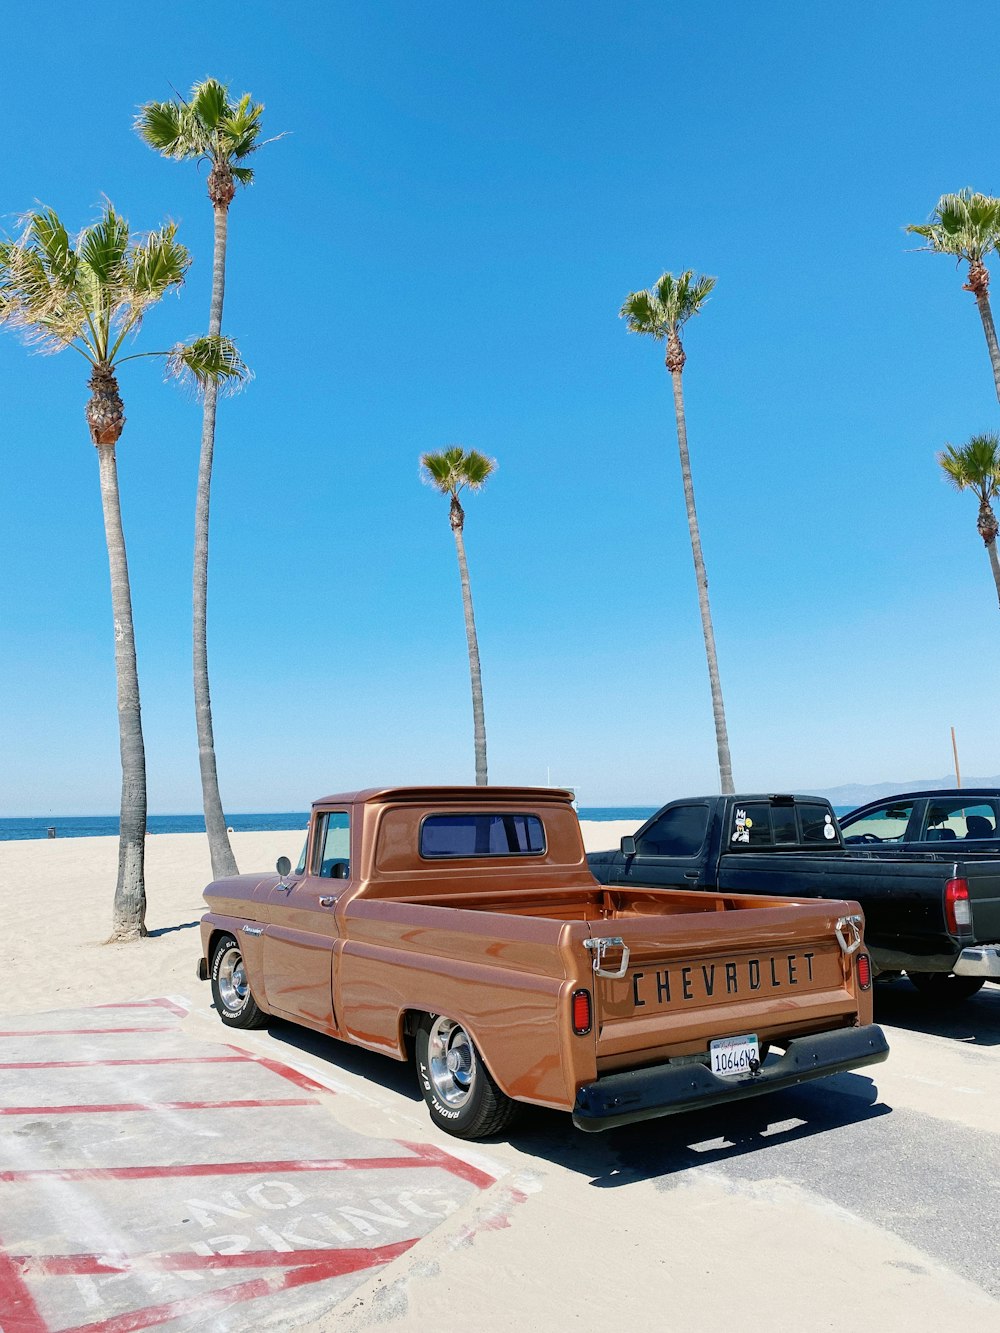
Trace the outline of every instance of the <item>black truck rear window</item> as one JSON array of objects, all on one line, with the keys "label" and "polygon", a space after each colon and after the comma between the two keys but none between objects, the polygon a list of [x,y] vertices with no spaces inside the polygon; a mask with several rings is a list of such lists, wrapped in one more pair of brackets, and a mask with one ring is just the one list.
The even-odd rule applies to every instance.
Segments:
[{"label": "black truck rear window", "polygon": [[422,823],[420,833],[420,855],[425,858],[463,858],[539,854],[545,851],[543,824],[537,816],[521,814],[454,814],[428,816]]},{"label": "black truck rear window", "polygon": [[749,848],[829,845],[837,841],[837,830],[827,805],[807,802],[782,803],[747,802],[734,807],[729,845],[733,849]]}]

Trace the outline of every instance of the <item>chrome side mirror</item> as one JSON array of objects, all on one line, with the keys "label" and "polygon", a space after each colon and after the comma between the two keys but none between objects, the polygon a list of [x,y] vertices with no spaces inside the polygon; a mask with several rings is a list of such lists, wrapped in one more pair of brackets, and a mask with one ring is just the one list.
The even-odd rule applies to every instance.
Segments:
[{"label": "chrome side mirror", "polygon": [[291,867],[290,859],[286,856],[280,856],[276,863],[276,872],[283,878],[290,873]]}]

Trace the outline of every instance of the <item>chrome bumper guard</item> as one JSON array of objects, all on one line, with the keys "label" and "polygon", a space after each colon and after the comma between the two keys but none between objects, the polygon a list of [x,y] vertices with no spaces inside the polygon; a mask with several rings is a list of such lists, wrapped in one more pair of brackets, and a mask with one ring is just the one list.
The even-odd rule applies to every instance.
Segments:
[{"label": "chrome bumper guard", "polygon": [[782,1089],[812,1079],[885,1061],[889,1048],[882,1030],[875,1024],[791,1039],[783,1056],[767,1060],[756,1077],[723,1079],[701,1064],[663,1065],[606,1076],[579,1089],[573,1112],[573,1122],[581,1131],[596,1132],[643,1120],[706,1107]]},{"label": "chrome bumper guard", "polygon": [[1000,944],[988,944],[968,947],[962,950],[953,968],[955,975],[981,977],[1000,980]]}]

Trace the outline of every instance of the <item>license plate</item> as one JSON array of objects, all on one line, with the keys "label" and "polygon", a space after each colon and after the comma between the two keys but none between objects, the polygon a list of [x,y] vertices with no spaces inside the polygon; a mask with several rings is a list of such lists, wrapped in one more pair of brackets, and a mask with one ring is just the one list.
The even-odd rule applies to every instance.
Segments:
[{"label": "license plate", "polygon": [[759,1045],[756,1033],[715,1040],[710,1043],[710,1064],[711,1072],[722,1077],[738,1077],[751,1073],[751,1060],[755,1068],[759,1061]]}]

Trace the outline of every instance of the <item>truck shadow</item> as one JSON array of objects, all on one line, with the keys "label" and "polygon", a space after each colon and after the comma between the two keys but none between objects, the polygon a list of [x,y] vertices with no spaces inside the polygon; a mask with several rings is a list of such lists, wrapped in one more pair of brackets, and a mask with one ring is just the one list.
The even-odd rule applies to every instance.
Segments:
[{"label": "truck shadow", "polygon": [[274,1017],[268,1025],[268,1035],[274,1041],[289,1048],[318,1057],[329,1069],[331,1078],[342,1072],[361,1077],[414,1102],[422,1102],[412,1061],[401,1062]]},{"label": "truck shadow", "polygon": [[[806,1085],[725,1106],[648,1121],[599,1134],[587,1134],[574,1128],[569,1114],[527,1106],[503,1137],[517,1150],[590,1177],[595,1188],[614,1188],[644,1180],[668,1177],[699,1166],[710,1165],[802,1141],[830,1130],[889,1115],[891,1108],[880,1102],[874,1080],[861,1074],[845,1073]],[[414,1103],[422,1102],[412,1062],[402,1063],[277,1019],[268,1028],[274,1042],[321,1059],[335,1078],[339,1072],[353,1074]]]},{"label": "truck shadow", "polygon": [[596,1135],[579,1133],[566,1115],[531,1109],[507,1137],[519,1149],[590,1177],[595,1188],[616,1188],[647,1180],[658,1179],[803,1141],[828,1131],[888,1115],[892,1108],[879,1101],[877,1089],[871,1078],[855,1074],[842,1074],[809,1086],[789,1089],[745,1102],[643,1122]]},{"label": "truck shadow", "polygon": [[951,1007],[947,1007],[917,991],[906,978],[877,982],[874,993],[874,1017],[876,1022],[888,1026],[952,1039],[969,1045],[988,1047],[1000,1045],[1000,986],[989,982],[974,996]]}]

